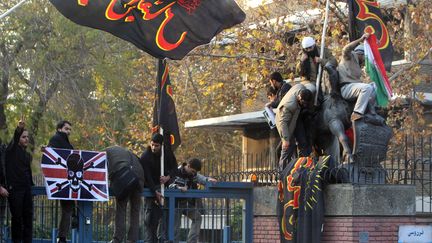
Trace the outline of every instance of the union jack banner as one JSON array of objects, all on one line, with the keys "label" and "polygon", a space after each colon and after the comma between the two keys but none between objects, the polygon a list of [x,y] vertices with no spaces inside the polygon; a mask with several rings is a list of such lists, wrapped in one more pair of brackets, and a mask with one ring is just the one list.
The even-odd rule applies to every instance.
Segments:
[{"label": "union jack banner", "polygon": [[45,186],[48,199],[70,200],[91,201],[109,201],[107,162],[105,152],[101,152],[77,150],[61,149],[46,147],[42,147],[43,154],[41,162],[41,166],[45,181]]}]

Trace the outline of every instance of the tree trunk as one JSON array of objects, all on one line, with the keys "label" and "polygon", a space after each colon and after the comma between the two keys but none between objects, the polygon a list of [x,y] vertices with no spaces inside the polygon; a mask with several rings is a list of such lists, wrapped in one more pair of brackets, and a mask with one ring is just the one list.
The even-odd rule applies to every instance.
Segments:
[{"label": "tree trunk", "polygon": [[[46,93],[42,93],[40,89],[39,88],[35,88],[35,92],[38,96],[39,97],[39,101],[37,105],[32,113],[30,117],[30,124],[28,125],[29,131],[29,137],[30,141],[29,141],[31,153],[33,154],[35,147],[35,137],[37,137],[38,133],[38,128],[40,121],[44,114],[46,110],[48,102],[52,97],[53,95],[57,90],[60,80],[56,79],[53,79],[50,83],[49,87]],[[30,84],[30,82],[27,83]]]},{"label": "tree trunk", "polygon": [[41,100],[40,100],[31,115],[30,122],[28,125],[29,135],[29,147],[33,155],[35,148],[35,137],[37,137],[38,133],[38,129],[39,123],[46,109],[46,107],[47,103]]}]

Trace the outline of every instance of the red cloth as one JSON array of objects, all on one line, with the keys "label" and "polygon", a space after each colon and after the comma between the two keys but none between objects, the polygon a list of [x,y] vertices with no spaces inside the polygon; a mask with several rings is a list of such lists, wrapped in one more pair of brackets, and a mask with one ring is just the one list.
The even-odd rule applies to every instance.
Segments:
[{"label": "red cloth", "polygon": [[347,129],[346,128],[345,133],[348,138],[350,142],[351,147],[353,146],[354,140],[354,132],[352,127],[351,127]]}]

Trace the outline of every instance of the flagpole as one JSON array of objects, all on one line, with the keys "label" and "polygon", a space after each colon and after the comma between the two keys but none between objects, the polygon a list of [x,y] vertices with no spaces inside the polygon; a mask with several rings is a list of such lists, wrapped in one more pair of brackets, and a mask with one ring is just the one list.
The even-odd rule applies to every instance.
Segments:
[{"label": "flagpole", "polygon": [[1,19],[7,16],[12,12],[19,7],[28,0],[22,0],[22,1],[15,5],[15,6],[8,10],[4,13],[0,15],[0,19]]},{"label": "flagpole", "polygon": [[[161,150],[161,172],[161,176],[164,176],[164,143],[162,143]],[[164,197],[165,185],[163,184],[161,184],[161,196],[162,194],[161,202],[161,206],[165,205],[164,204]],[[161,126],[160,131],[160,133],[163,137],[163,129]]]},{"label": "flagpole", "polygon": [[[324,53],[325,39],[326,31],[328,23],[329,5],[329,0],[326,0],[325,18],[322,35],[321,38],[320,59],[322,59],[324,58]],[[320,89],[321,82],[323,69],[321,64],[319,64],[318,67],[318,73],[316,81],[316,92],[315,96],[314,105],[317,106],[318,104],[318,97]]]},{"label": "flagpole", "polygon": [[[161,147],[161,151],[160,168],[161,168],[160,173],[160,177],[164,176],[164,146],[164,139],[164,133],[163,129],[160,125],[161,110],[160,107],[162,95],[161,96],[162,89],[161,85],[158,81],[162,77],[163,73],[162,67],[164,60],[162,59],[158,59],[158,65],[157,82],[158,100],[158,117],[159,132],[162,136],[163,138],[163,142]],[[162,207],[164,204],[164,197],[165,185],[161,183],[161,193],[162,197],[160,202]]]}]

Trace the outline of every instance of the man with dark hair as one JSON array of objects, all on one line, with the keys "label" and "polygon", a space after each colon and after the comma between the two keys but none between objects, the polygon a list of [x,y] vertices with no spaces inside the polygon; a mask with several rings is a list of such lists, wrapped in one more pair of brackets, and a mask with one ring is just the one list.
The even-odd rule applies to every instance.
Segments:
[{"label": "man with dark hair", "polygon": [[267,97],[269,101],[269,102],[273,102],[275,100],[277,92],[272,86],[267,86]]},{"label": "man with dark hair", "polygon": [[291,85],[285,82],[284,81],[281,74],[278,72],[273,72],[270,76],[269,82],[272,87],[276,90],[276,96],[273,101],[270,102],[266,104],[267,107],[272,108],[276,108],[279,104],[282,99],[291,87]]},{"label": "man with dark hair", "polygon": [[[75,206],[75,201],[67,200],[60,200],[61,210],[61,217],[59,225],[58,236],[58,243],[66,243],[66,238],[68,234],[70,229],[71,221],[72,217],[74,217],[74,221],[77,221],[76,216],[74,212]],[[63,149],[74,149],[72,145],[70,144],[69,140],[69,136],[71,132],[72,128],[72,124],[68,121],[62,120],[57,123],[56,128],[56,133],[49,139],[48,147],[58,148]]]},{"label": "man with dark hair", "polygon": [[375,113],[374,107],[371,100],[374,93],[374,89],[372,85],[361,82],[362,70],[362,66],[365,64],[364,49],[363,45],[358,45],[370,36],[366,33],[361,38],[346,45],[343,50],[342,60],[338,66],[339,78],[339,85],[341,90],[341,94],[344,99],[351,100],[356,99],[354,110],[351,116],[351,120],[354,121],[363,117],[367,107],[369,107],[371,112]]},{"label": "man with dark hair", "polygon": [[[125,225],[127,208],[128,202],[130,205],[129,230],[127,236],[127,243],[134,243],[138,241],[139,231],[139,220],[140,210],[142,203],[141,194],[144,184],[144,172],[142,166],[139,161],[139,159],[135,154],[128,150],[119,146],[113,146],[106,149],[110,182],[111,187],[123,188],[124,195],[115,195],[116,202],[115,219],[115,226],[112,243],[120,243],[124,240],[126,232],[126,223]],[[131,185],[127,188],[124,182],[124,177],[132,177],[136,178],[138,183]]]},{"label": "man with dark hair", "polygon": [[320,57],[320,48],[316,44],[313,38],[308,36],[303,38],[301,45],[302,45],[302,49],[299,55],[300,57],[300,61],[297,65],[297,69],[302,79],[301,85],[302,84],[313,93],[316,93],[317,88],[316,85],[316,81],[318,73],[318,69],[319,65],[324,66],[328,61],[334,66],[338,65],[337,64],[336,60],[329,50],[326,47],[324,50],[324,55],[322,59]]},{"label": "man with dark hair", "polygon": [[[191,198],[193,199],[178,199],[176,202],[176,206],[175,221],[174,230],[175,228],[175,243],[179,242],[180,224],[182,215],[184,215],[192,221],[187,240],[188,243],[197,243],[199,239],[199,233],[201,225],[203,211],[204,211],[201,199]],[[208,182],[216,182],[217,180],[213,178],[204,176],[198,173],[202,167],[202,161],[196,158],[194,158],[178,167],[178,170],[169,187],[171,189],[179,189],[186,192],[189,189],[198,189],[198,184],[204,185]]]},{"label": "man with dark hair", "polygon": [[[145,234],[144,237],[144,243],[152,243],[163,242],[165,239],[164,220],[162,216],[162,206],[163,199],[160,191],[161,185],[167,183],[173,176],[176,172],[177,166],[177,162],[173,152],[172,151],[170,142],[164,143],[164,141],[169,141],[160,134],[156,133],[152,137],[150,144],[143,153],[140,159],[140,162],[144,170],[145,181],[144,185],[152,191],[155,195],[155,197],[145,198],[144,203],[144,227]],[[161,150],[163,143],[164,145],[164,175],[161,177]]]},{"label": "man with dark hair", "polygon": [[295,140],[297,140],[300,156],[307,156],[312,152],[309,144],[307,141],[303,124],[298,118],[300,114],[300,110],[311,106],[313,101],[313,93],[301,84],[295,84],[284,97],[277,108],[275,122],[276,122],[276,126],[282,141],[282,150],[279,165],[280,172],[282,171],[286,164],[291,158],[295,149]]}]

